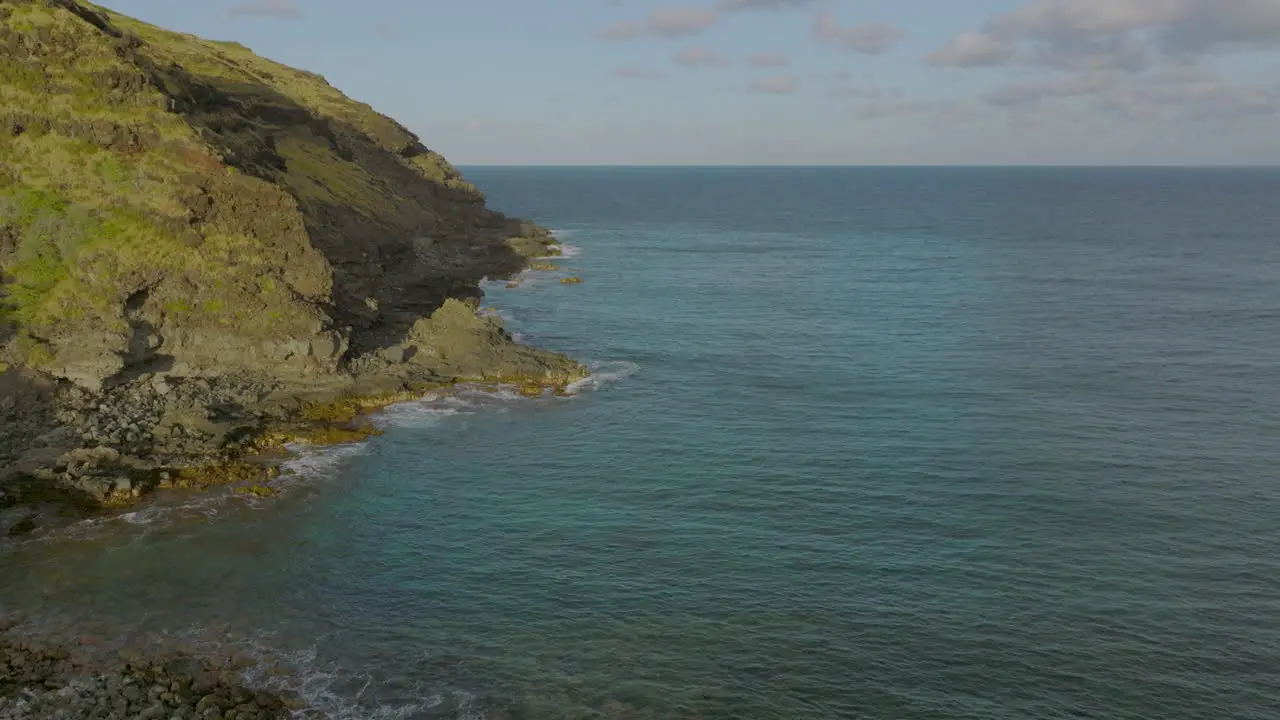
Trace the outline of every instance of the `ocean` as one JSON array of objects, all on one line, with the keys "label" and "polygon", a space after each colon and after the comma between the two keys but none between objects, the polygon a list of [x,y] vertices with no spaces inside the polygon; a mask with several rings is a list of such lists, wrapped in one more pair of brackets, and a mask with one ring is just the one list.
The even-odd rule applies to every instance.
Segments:
[{"label": "ocean", "polygon": [[523,399],[512,393],[461,392],[392,407],[375,418],[386,433],[365,444],[302,453],[280,499],[195,496],[0,550],[0,606],[109,637],[231,648],[254,659],[258,681],[299,691],[313,709],[336,718],[629,718],[771,719],[1276,718],[1280,701],[1280,171],[1253,169],[711,168],[467,168],[495,208],[554,227],[568,250],[557,272],[530,272],[518,289],[489,283],[485,304],[526,342],[570,353],[598,372],[570,398]]}]

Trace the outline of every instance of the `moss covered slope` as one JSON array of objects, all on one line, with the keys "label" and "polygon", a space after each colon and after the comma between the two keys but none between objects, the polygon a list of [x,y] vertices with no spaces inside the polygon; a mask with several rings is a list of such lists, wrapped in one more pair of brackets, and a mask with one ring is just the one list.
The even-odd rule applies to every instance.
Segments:
[{"label": "moss covered slope", "polygon": [[415,322],[430,315],[450,297],[475,297],[477,281],[518,271],[528,253],[550,244],[543,230],[486,209],[481,194],[404,127],[335,91],[323,78],[260,58],[241,46],[165,31],[93,5],[72,0],[4,0],[0,10],[0,363],[26,365],[94,389],[150,372],[211,375],[244,371],[293,379],[334,373],[363,355],[404,342]]}]

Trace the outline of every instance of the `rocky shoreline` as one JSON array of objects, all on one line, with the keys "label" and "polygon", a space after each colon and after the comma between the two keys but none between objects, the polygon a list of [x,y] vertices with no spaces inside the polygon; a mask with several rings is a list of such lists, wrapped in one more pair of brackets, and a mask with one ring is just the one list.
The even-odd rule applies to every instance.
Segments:
[{"label": "rocky shoreline", "polygon": [[96,393],[67,382],[12,368],[0,375],[0,434],[0,474],[0,536],[21,536],[71,520],[125,510],[160,489],[239,485],[243,491],[263,496],[275,493],[269,486],[283,457],[277,450],[288,444],[330,445],[359,441],[377,432],[362,417],[371,411],[463,383],[509,386],[528,396],[559,392],[588,375],[584,367],[564,356],[517,343],[503,328],[501,318],[476,314],[478,301],[449,300],[429,318],[416,326],[405,344],[358,359],[348,371],[336,373],[319,383],[288,383],[276,378],[241,375],[190,378],[154,373]]},{"label": "rocky shoreline", "polygon": [[95,637],[69,639],[41,638],[17,621],[0,619],[0,720],[50,719],[55,720],[170,720],[177,718],[184,720],[269,720],[290,717],[301,703],[294,697],[248,687],[242,679],[245,661],[232,657],[197,657],[182,651],[150,651],[122,649],[105,656]]}]

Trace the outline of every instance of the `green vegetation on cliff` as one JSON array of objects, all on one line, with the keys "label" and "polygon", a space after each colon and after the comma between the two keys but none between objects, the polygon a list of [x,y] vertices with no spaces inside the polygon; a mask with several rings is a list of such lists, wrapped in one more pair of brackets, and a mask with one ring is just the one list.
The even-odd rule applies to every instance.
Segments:
[{"label": "green vegetation on cliff", "polygon": [[[190,197],[194,188],[213,183],[234,194],[276,194],[273,211],[288,213],[288,198],[255,178],[230,175],[219,156],[181,116],[169,111],[174,103],[149,75],[140,42],[117,31],[86,6],[13,1],[0,7],[0,48],[4,53],[0,83],[0,164],[0,261],[7,276],[4,308],[29,337],[48,338],[63,323],[82,323],[123,335],[127,328],[123,305],[132,294],[180,274],[200,274],[196,287],[170,287],[168,295],[189,295],[192,289],[214,295],[224,293],[258,268],[283,272],[285,243],[256,243],[251,218],[228,218],[222,222],[202,222],[192,216]],[[318,271],[321,258],[312,258],[311,296],[320,298],[328,291]],[[296,250],[304,249],[294,233]]]},{"label": "green vegetation on cliff", "polygon": [[546,234],[486,209],[480,193],[401,125],[340,93],[319,76],[262,59],[241,46],[166,31],[76,0],[6,0],[0,4],[0,362],[28,365],[91,386],[138,367],[229,368],[299,374],[331,372],[351,354],[399,342],[418,319],[429,315],[449,297],[471,295],[478,279],[513,273]]}]

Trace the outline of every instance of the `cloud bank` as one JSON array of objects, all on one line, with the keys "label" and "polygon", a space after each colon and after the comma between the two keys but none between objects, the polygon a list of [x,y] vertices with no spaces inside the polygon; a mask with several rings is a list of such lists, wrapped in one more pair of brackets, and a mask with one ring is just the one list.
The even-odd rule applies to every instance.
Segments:
[{"label": "cloud bank", "polygon": [[1280,0],[1034,0],[988,18],[979,29],[961,33],[923,58],[934,67],[961,69],[1006,69],[1019,75],[1017,80],[987,90],[978,99],[987,105],[1026,115],[1086,110],[1094,114],[1128,120],[1190,122],[1280,114],[1280,80],[1245,83],[1217,69],[1218,61],[1232,55],[1280,49]]}]

